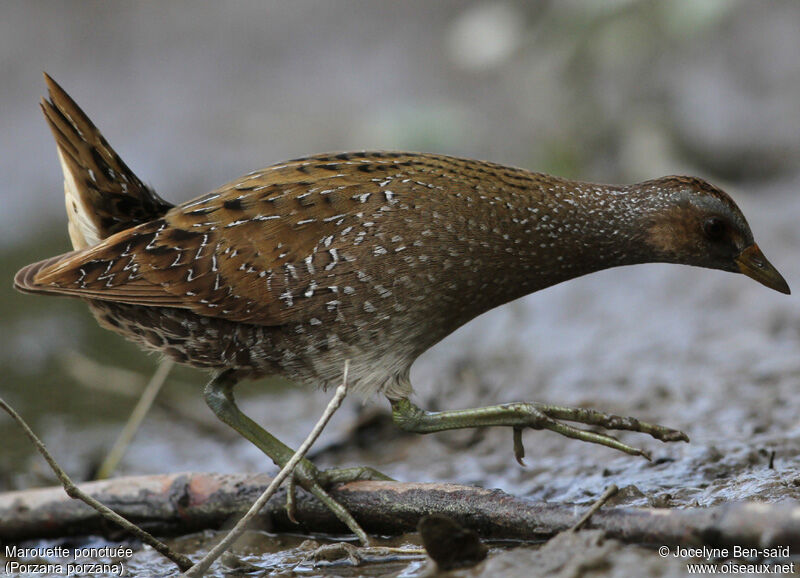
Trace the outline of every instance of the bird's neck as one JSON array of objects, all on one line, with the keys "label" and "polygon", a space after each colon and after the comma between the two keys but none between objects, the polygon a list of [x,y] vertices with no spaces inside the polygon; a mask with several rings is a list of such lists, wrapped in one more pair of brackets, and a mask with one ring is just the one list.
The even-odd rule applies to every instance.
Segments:
[{"label": "bird's neck", "polygon": [[436,287],[428,287],[425,293],[428,321],[424,336],[415,336],[415,343],[426,348],[471,319],[493,308],[528,294],[579,276],[613,267],[657,260],[644,239],[647,220],[655,209],[647,194],[635,186],[609,186],[571,181],[531,173],[524,186],[481,184],[476,193],[454,195],[447,226],[437,250],[441,252],[436,260],[439,269],[430,276]]},{"label": "bird's neck", "polygon": [[554,179],[542,182],[522,195],[515,191],[509,191],[507,196],[515,198],[498,208],[503,224],[500,235],[495,235],[494,240],[499,246],[494,248],[495,254],[504,256],[490,265],[496,278],[498,290],[486,301],[487,308],[582,275],[613,267],[658,260],[645,241],[646,224],[655,207],[648,195],[634,186],[613,186]]}]

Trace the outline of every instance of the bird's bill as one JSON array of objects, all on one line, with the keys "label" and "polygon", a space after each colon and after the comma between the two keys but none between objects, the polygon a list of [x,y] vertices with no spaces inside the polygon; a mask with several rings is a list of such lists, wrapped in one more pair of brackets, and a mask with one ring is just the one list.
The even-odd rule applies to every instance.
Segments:
[{"label": "bird's bill", "polygon": [[786,281],[773,265],[768,261],[756,244],[753,244],[742,251],[735,260],[740,272],[749,277],[770,288],[785,294],[791,294],[790,289]]}]

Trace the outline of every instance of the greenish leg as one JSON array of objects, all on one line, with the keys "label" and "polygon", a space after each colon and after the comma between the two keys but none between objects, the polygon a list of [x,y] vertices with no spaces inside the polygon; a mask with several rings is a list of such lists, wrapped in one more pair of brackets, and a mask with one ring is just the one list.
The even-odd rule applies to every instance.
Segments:
[{"label": "greenish leg", "polygon": [[403,430],[419,433],[430,433],[456,429],[492,426],[505,426],[513,428],[515,456],[520,463],[524,455],[521,437],[522,428],[547,429],[571,438],[602,445],[633,455],[640,455],[650,459],[649,452],[626,445],[608,434],[590,431],[572,426],[562,422],[568,421],[615,430],[624,430],[644,433],[662,441],[689,441],[688,436],[683,432],[662,426],[643,422],[631,417],[623,417],[582,408],[572,408],[536,403],[512,403],[472,409],[432,412],[424,411],[406,399],[391,400],[394,421]]},{"label": "greenish leg", "polygon": [[329,484],[335,484],[369,480],[376,481],[394,481],[392,478],[371,467],[362,466],[356,467],[331,469],[324,471],[325,481]]},{"label": "greenish leg", "polygon": [[[225,371],[210,381],[205,388],[204,397],[207,404],[219,419],[234,429],[260,449],[279,467],[283,467],[295,452],[240,411],[234,400],[233,389],[237,381],[232,371]],[[366,534],[349,512],[331,497],[324,489],[334,483],[345,483],[349,481],[369,479],[390,479],[371,468],[352,468],[322,472],[315,467],[309,460],[303,459],[298,464],[294,472],[293,479],[302,487],[320,500],[366,545],[368,541]],[[288,500],[290,518],[294,519],[293,505],[294,499],[292,494]],[[294,483],[289,487],[289,493],[293,494]]]}]

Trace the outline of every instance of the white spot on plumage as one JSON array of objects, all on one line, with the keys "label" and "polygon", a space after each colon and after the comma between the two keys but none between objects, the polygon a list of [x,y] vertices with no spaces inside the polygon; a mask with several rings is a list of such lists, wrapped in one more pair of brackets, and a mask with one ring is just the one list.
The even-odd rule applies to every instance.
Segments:
[{"label": "white spot on plumage", "polygon": [[338,262],[338,253],[335,248],[331,248],[328,252],[331,257],[331,262],[325,266],[324,270],[329,271],[334,268],[334,267]]},{"label": "white spot on plumage", "polygon": [[291,290],[287,288],[279,297],[279,299],[283,300],[286,302],[287,306],[292,307],[293,305],[293,296]]}]

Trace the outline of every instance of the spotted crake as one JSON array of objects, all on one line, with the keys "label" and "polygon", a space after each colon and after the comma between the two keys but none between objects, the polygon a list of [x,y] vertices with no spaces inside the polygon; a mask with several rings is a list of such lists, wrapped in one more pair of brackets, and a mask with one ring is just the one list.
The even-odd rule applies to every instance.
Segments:
[{"label": "spotted crake", "polygon": [[[637,455],[647,454],[604,433],[567,425],[568,421],[611,429],[639,431],[664,441],[688,440],[681,431],[590,410],[525,402],[431,414],[411,404],[410,366],[421,353],[481,313],[532,292],[600,269],[649,262],[671,262],[744,273],[769,287],[788,294],[788,285],[757,247],[743,214],[725,192],[696,177],[671,176],[631,185],[605,185],[579,182],[491,163],[439,155],[398,152],[359,152],[309,156],[252,172],[194,200],[172,207],[144,187],[111,149],[88,118],[59,86],[48,78],[51,100],[43,106],[58,143],[67,189],[82,186],[106,196],[115,210],[93,212],[90,204],[73,208],[81,218],[87,247],[22,268],[14,282],[19,291],[79,297],[87,301],[100,323],[149,349],[215,373],[204,394],[213,411],[282,466],[293,455],[291,450],[244,415],[234,403],[232,388],[239,379],[279,374],[295,381],[324,387],[339,382],[345,360],[350,360],[349,385],[365,395],[381,392],[390,400],[396,422],[404,429],[423,433],[477,426],[511,426],[517,458],[522,456],[521,430],[546,429]],[[362,477],[383,477],[370,469],[320,471],[304,460],[295,475],[298,483],[324,501],[364,542],[367,538],[356,522],[324,490],[331,483]],[[129,207],[131,219],[119,219]]]}]

